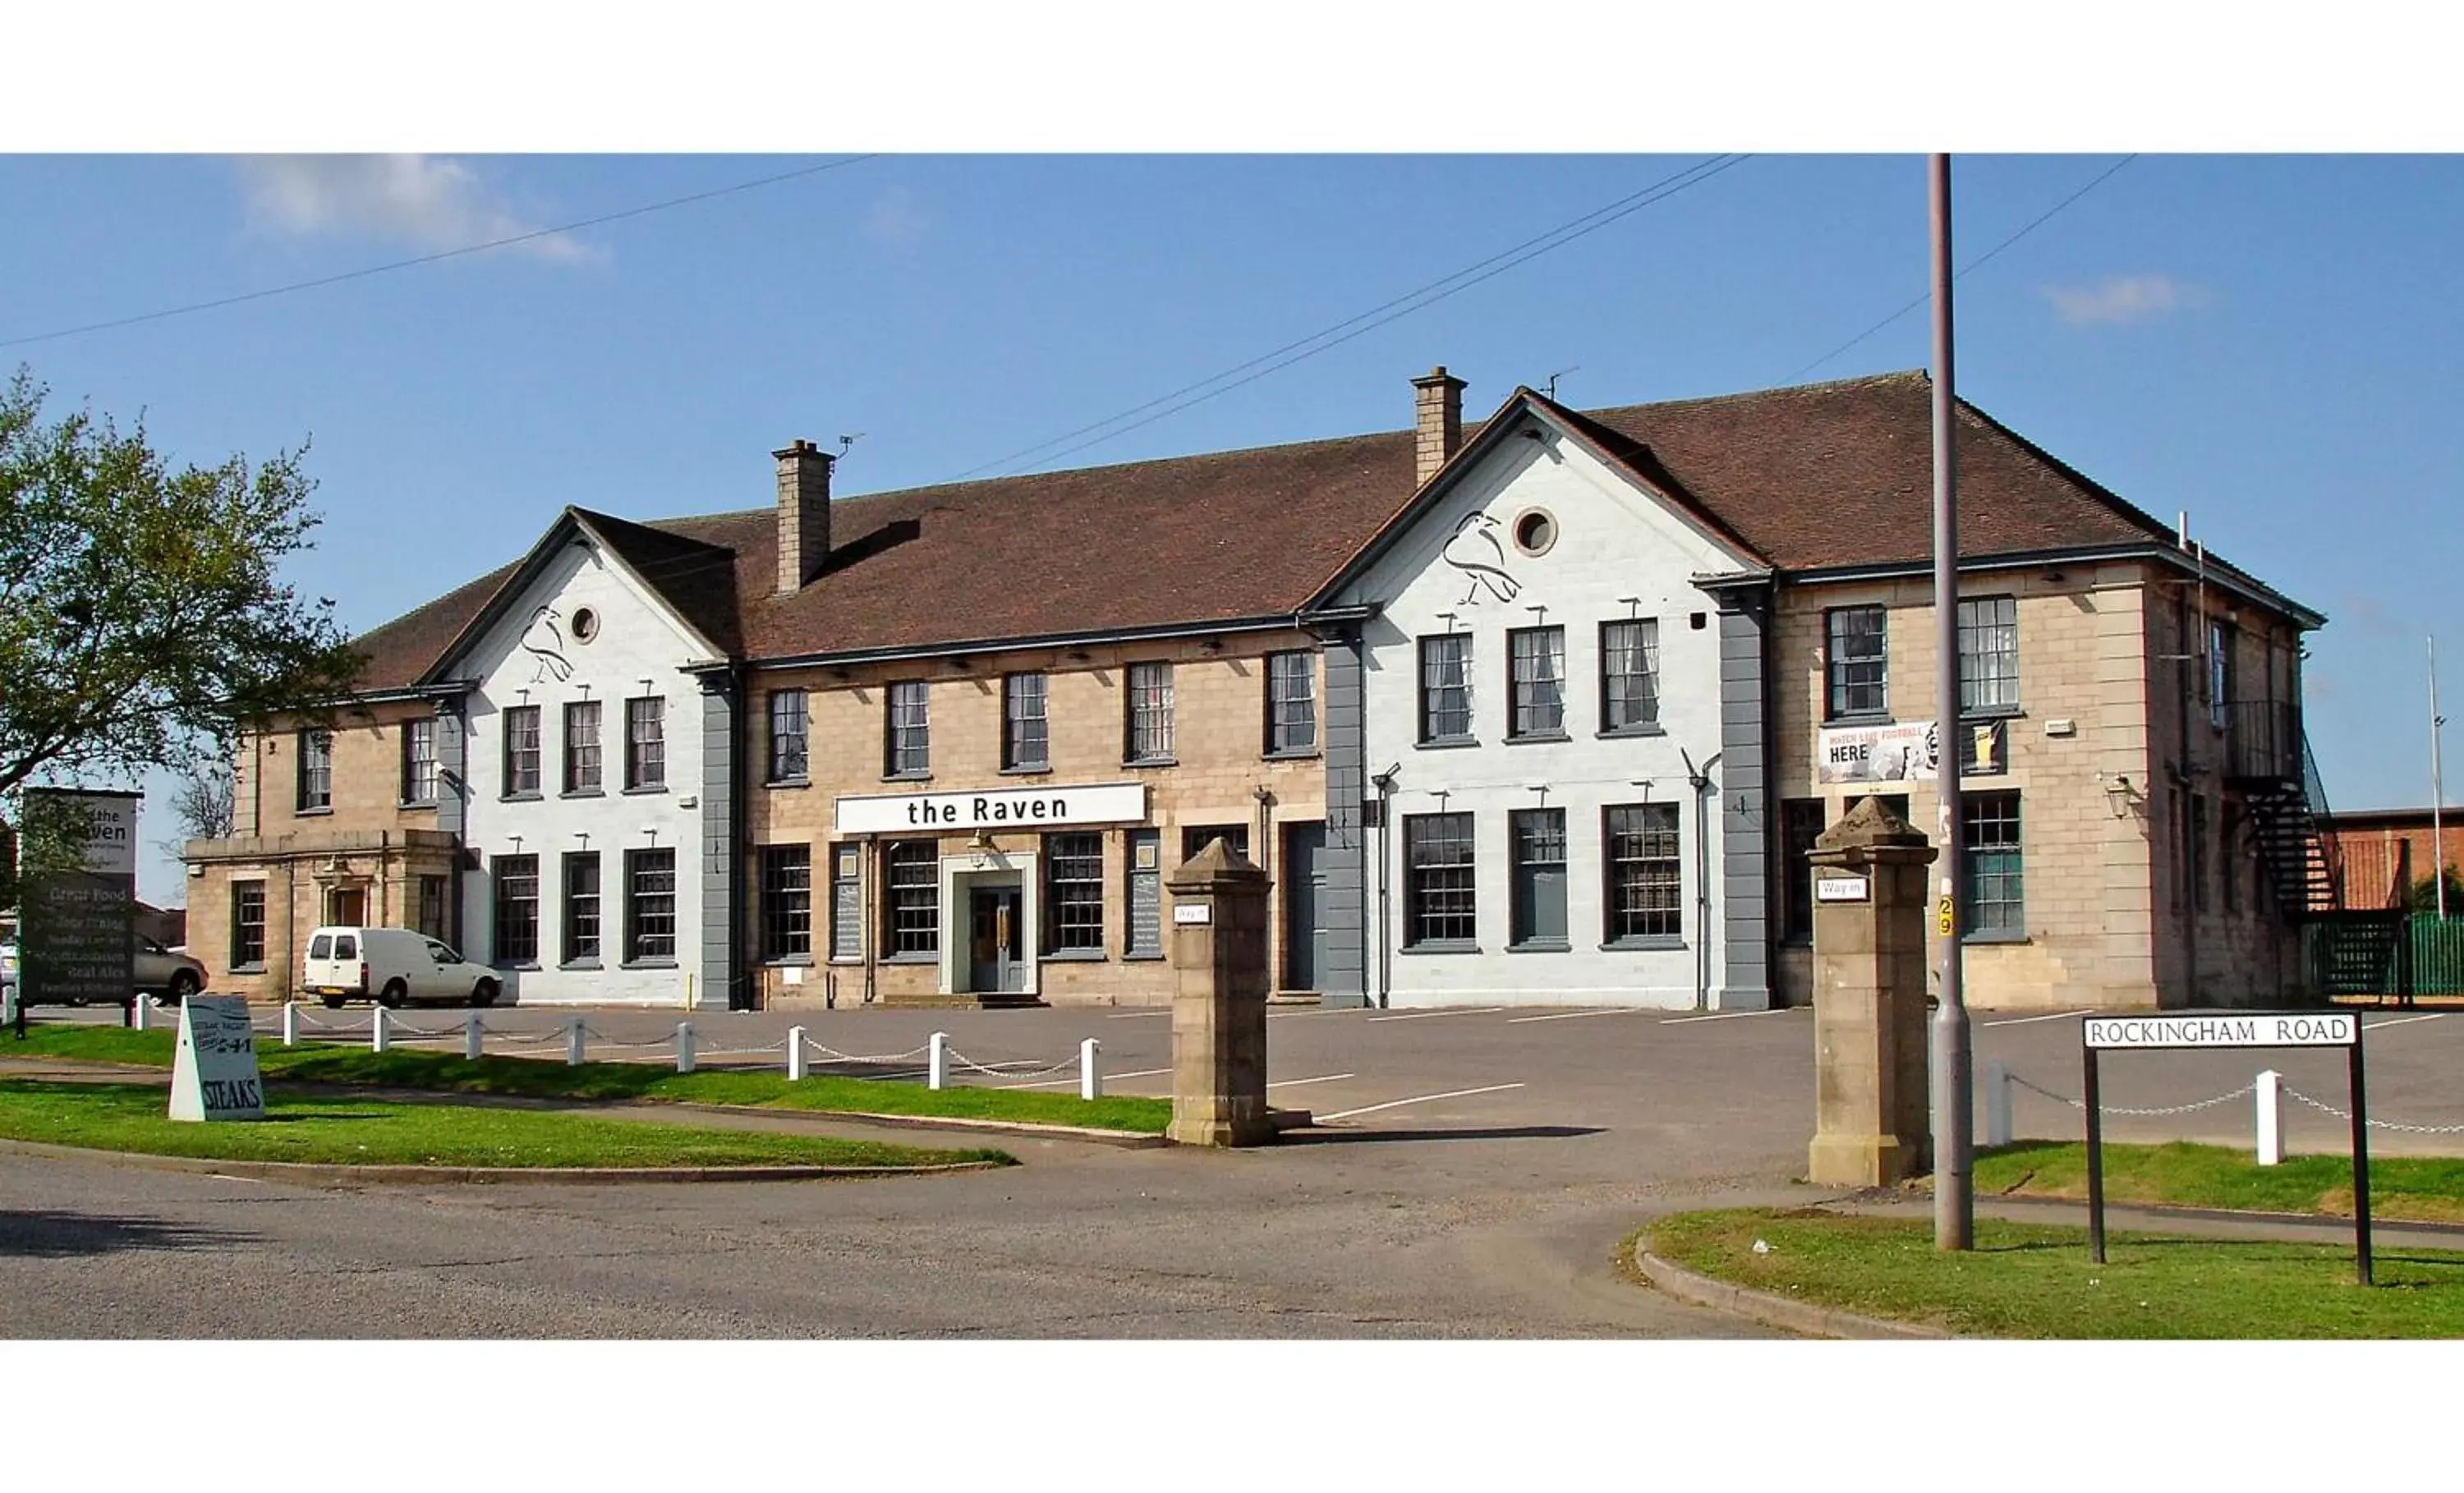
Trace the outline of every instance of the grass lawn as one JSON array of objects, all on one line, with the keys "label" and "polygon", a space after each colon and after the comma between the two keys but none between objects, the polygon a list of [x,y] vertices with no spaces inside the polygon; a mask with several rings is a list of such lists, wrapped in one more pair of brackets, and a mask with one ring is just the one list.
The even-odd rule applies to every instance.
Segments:
[{"label": "grass lawn", "polygon": [[[491,1056],[473,1062],[453,1053],[397,1047],[380,1055],[364,1047],[307,1043],[286,1049],[276,1040],[258,1044],[259,1068],[269,1079],[539,1097],[683,1102],[884,1114],[978,1118],[1159,1133],[1170,1124],[1169,1100],[1109,1096],[1089,1103],[1071,1093],[958,1087],[935,1091],[916,1083],[820,1076],[790,1084],[781,1068],[765,1070],[701,1069],[686,1075],[650,1064],[593,1063],[570,1066],[561,1061]],[[176,1040],[174,1032],[56,1023],[31,1025],[24,1043],[0,1033],[0,1056],[53,1057],[160,1066],[171,1065]]]},{"label": "grass lawn", "polygon": [[[2347,1156],[2292,1156],[2275,1167],[2259,1167],[2247,1150],[2183,1143],[2157,1145],[2104,1145],[2104,1189],[2108,1203],[2135,1203],[2274,1212],[2351,1216],[2351,1159]],[[2371,1213],[2377,1219],[2464,1223],[2464,1157],[2373,1157],[2370,1165]],[[2084,1199],[2087,1196],[2083,1143],[2026,1142],[1976,1153],[1972,1182],[1978,1194]]]},{"label": "grass lawn", "polygon": [[1013,1161],[1002,1152],[980,1149],[949,1151],[825,1137],[754,1132],[466,1106],[269,1096],[264,1122],[177,1123],[165,1118],[166,1093],[160,1086],[0,1079],[0,1138],[117,1151],[230,1160],[364,1164],[421,1164],[475,1167],[627,1167],[798,1165],[913,1167],[974,1160]]},{"label": "grass lawn", "polygon": [[[2376,1288],[2358,1286],[2349,1247],[2108,1235],[2108,1263],[2090,1262],[2084,1229],[1976,1219],[1974,1251],[1952,1255],[1933,1248],[1930,1220],[1837,1216],[1815,1210],[1727,1210],[1680,1215],[1655,1222],[1646,1233],[1650,1251],[1705,1275],[1771,1293],[1876,1316],[1928,1323],[1960,1334],[2020,1338],[2449,1338],[2464,1336],[2464,1253],[2382,1250],[2375,1257]],[[1771,1246],[1767,1254],[1751,1253],[1756,1239]]]}]

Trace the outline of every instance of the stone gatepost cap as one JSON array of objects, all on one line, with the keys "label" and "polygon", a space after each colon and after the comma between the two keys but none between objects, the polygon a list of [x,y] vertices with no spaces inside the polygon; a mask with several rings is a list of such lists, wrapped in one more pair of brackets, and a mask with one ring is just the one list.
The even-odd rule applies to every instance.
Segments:
[{"label": "stone gatepost cap", "polygon": [[1925,835],[1886,807],[1879,797],[1870,796],[1859,801],[1842,819],[1816,838],[1811,859],[1818,864],[1850,866],[1883,860],[1926,863],[1936,859],[1936,851]]},{"label": "stone gatepost cap", "polygon": [[1235,851],[1224,838],[1219,836],[1209,842],[1198,854],[1170,873],[1164,885],[1177,893],[1208,892],[1219,887],[1265,881],[1265,872]]}]

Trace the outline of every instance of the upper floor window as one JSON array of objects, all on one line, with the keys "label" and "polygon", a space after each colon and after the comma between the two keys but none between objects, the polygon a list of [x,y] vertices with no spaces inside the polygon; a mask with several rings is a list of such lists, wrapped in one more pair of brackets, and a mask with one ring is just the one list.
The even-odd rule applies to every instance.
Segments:
[{"label": "upper floor window", "polygon": [[1048,767],[1047,680],[1040,673],[1008,674],[1003,683],[1003,719],[1002,768],[1016,770],[1034,770]]},{"label": "upper floor window", "polygon": [[626,755],[626,786],[629,789],[653,789],[665,787],[664,697],[652,696],[627,700],[627,736]]},{"label": "upper floor window", "polygon": [[1289,651],[1268,654],[1266,684],[1266,750],[1269,755],[1300,754],[1314,751],[1318,743],[1314,694],[1315,658],[1308,651]]},{"label": "upper floor window", "polygon": [[2208,692],[2211,724],[2218,730],[2224,729],[2229,724],[2229,710],[2234,692],[2234,647],[2236,632],[2231,624],[2219,619],[2211,619],[2208,631]]},{"label": "upper floor window", "polygon": [[1419,640],[1420,710],[1419,740],[1424,744],[1472,740],[1472,695],[1470,675],[1471,637],[1463,632],[1423,637]]},{"label": "upper floor window", "polygon": [[1826,613],[1828,643],[1828,715],[1833,718],[1887,714],[1886,610],[1880,605],[1833,608]]},{"label": "upper floor window", "polygon": [[508,707],[503,713],[503,796],[510,797],[538,794],[540,789],[540,709],[536,706]]},{"label": "upper floor window", "polygon": [[1509,630],[1508,641],[1511,708],[1508,739],[1564,736],[1563,682],[1564,676],[1564,629],[1557,626]]},{"label": "upper floor window", "polygon": [[929,701],[928,683],[920,680],[892,682],[887,690],[886,773],[891,777],[922,777],[930,773]]},{"label": "upper floor window", "polygon": [[332,801],[332,736],[330,731],[313,728],[298,733],[296,809],[300,812],[313,812],[330,809]]},{"label": "upper floor window", "polygon": [[431,804],[436,801],[438,790],[438,764],[436,752],[435,720],[431,718],[407,720],[403,726],[402,746],[401,801],[407,804]]},{"label": "upper floor window", "polygon": [[601,736],[602,709],[598,700],[567,703],[563,709],[563,791],[567,793],[596,793],[602,790],[603,777]]},{"label": "upper floor window", "polygon": [[1174,689],[1173,665],[1166,663],[1131,664],[1127,670],[1127,710],[1125,759],[1131,763],[1173,761],[1175,755]]},{"label": "upper floor window", "polygon": [[769,781],[774,783],[805,781],[807,778],[807,695],[803,689],[773,691],[769,696]]},{"label": "upper floor window", "polygon": [[1657,619],[1637,619],[1601,625],[1601,730],[1612,733],[1657,726],[1659,700],[1659,646]]},{"label": "upper floor window", "polygon": [[2019,706],[2019,667],[2014,597],[1997,597],[1963,600],[1958,604],[1957,624],[1960,675],[1960,706],[1963,713],[1987,713],[2014,710]]}]

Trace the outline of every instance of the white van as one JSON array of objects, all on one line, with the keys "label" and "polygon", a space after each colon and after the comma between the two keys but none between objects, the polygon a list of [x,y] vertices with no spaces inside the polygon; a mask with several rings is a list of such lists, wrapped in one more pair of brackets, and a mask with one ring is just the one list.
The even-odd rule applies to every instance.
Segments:
[{"label": "white van", "polygon": [[339,1007],[348,999],[372,998],[387,1008],[399,1008],[407,1001],[467,1001],[475,1006],[492,1005],[501,992],[501,981],[492,970],[467,962],[448,945],[411,930],[381,927],[320,927],[311,933],[303,969],[303,988],[329,1007]]}]

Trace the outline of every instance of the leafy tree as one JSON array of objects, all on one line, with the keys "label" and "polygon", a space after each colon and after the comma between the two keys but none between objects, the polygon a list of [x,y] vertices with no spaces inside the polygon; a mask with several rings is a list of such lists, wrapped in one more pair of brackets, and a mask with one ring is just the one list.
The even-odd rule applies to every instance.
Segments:
[{"label": "leafy tree", "polygon": [[[2417,879],[2409,889],[2407,899],[2407,911],[2417,913],[2434,912],[2438,908],[2437,885],[2431,875],[2425,874]],[[2450,918],[2464,917],[2464,877],[2454,866],[2443,868],[2446,889],[2445,904]]]},{"label": "leafy tree", "polygon": [[282,560],[308,548],[317,522],[299,452],[283,452],[253,466],[237,454],[214,467],[173,467],[148,446],[142,423],[129,433],[82,410],[49,423],[42,416],[46,390],[22,367],[0,396],[0,805],[37,775],[133,777],[151,766],[188,767],[229,756],[242,721],[306,710],[348,692],[360,666],[326,600],[308,602],[276,576]]}]

